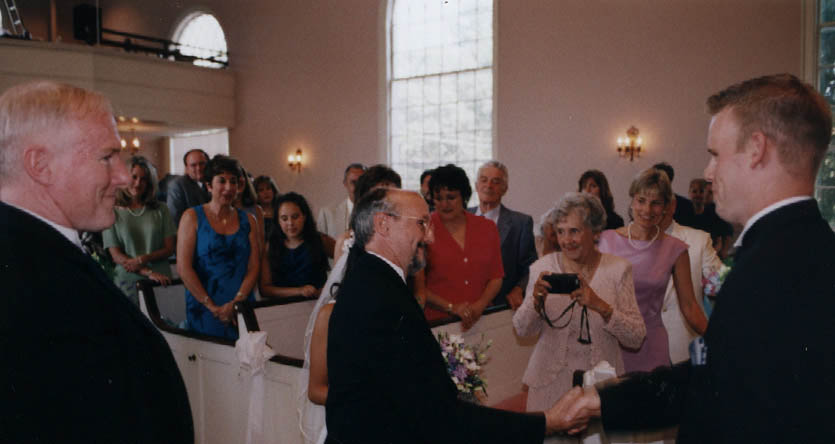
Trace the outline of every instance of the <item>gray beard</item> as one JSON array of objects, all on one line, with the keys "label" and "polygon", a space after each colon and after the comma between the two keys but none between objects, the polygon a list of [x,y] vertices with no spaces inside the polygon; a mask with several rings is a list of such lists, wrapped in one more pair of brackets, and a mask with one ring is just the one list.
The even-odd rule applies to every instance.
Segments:
[{"label": "gray beard", "polygon": [[[427,265],[425,259],[426,255],[425,250],[425,246],[420,245],[416,251],[413,257],[411,262],[408,266],[407,271],[407,276],[413,276]],[[419,255],[420,250],[423,250],[423,254]]]}]

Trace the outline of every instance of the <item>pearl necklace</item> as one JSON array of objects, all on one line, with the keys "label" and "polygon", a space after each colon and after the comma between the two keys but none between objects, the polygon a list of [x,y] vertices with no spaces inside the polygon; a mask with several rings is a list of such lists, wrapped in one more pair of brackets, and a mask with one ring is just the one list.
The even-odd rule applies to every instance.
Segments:
[{"label": "pearl necklace", "polygon": [[147,207],[143,205],[138,213],[134,213],[131,209],[130,207],[126,207],[127,210],[132,216],[137,217],[142,216],[144,213],[146,208]]},{"label": "pearl necklace", "polygon": [[634,248],[638,250],[644,250],[650,247],[658,237],[660,233],[660,227],[655,224],[656,232],[652,239],[645,245],[641,246],[634,243],[632,237],[631,231],[631,227],[634,222],[630,222],[627,227],[628,241],[630,245]]}]

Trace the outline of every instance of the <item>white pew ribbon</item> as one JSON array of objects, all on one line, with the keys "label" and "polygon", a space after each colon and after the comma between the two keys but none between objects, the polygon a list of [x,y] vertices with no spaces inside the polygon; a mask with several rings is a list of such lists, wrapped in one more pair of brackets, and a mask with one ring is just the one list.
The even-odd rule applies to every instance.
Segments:
[{"label": "white pew ribbon", "polygon": [[267,337],[266,332],[257,331],[253,332],[242,332],[235,346],[237,357],[239,361],[239,367],[242,372],[247,372],[251,380],[250,386],[246,444],[257,444],[265,442],[263,425],[264,411],[264,396],[265,392],[264,385],[264,373],[266,362],[276,354],[266,343]]}]

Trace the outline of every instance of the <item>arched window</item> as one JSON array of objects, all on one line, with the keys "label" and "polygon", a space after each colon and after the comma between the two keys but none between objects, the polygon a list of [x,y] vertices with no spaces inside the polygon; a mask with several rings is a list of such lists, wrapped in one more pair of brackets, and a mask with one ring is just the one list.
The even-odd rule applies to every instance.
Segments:
[{"label": "arched window", "polygon": [[493,157],[493,0],[391,0],[390,47],[388,52],[389,72],[389,159],[392,167],[403,176],[404,188],[417,189],[420,174],[425,169],[452,162],[465,169],[473,180],[478,166]]},{"label": "arched window", "polygon": [[196,12],[187,16],[179,25],[173,39],[176,43],[180,44],[179,49],[183,55],[198,57],[202,58],[194,61],[194,65],[217,68],[225,67],[228,62],[227,44],[224,33],[218,21],[213,15],[203,12]]}]

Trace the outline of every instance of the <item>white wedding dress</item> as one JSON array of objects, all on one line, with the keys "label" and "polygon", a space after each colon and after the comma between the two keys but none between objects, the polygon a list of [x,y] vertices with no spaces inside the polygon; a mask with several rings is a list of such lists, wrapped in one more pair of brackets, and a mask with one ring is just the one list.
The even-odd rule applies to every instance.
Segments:
[{"label": "white wedding dress", "polygon": [[335,264],[322,290],[319,298],[311,314],[305,331],[304,348],[305,352],[303,368],[298,380],[296,398],[300,430],[304,444],[323,444],[327,436],[327,431],[325,421],[325,410],[324,406],[313,404],[308,397],[308,389],[310,370],[310,347],[312,332],[320,309],[326,304],[335,302],[334,297],[336,291],[333,286],[343,280],[349,249],[354,245],[353,232],[343,243],[342,254]]}]

